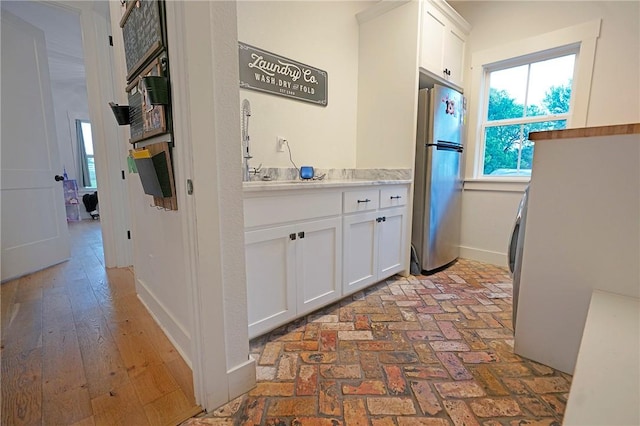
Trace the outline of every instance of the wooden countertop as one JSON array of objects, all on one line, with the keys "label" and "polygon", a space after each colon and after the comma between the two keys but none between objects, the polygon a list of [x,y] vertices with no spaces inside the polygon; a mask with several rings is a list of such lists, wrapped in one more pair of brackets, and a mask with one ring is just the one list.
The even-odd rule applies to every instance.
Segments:
[{"label": "wooden countertop", "polygon": [[529,134],[529,139],[533,141],[575,138],[603,136],[619,135],[630,134],[640,134],[640,123],[633,123],[631,124],[591,127],[537,132],[533,132]]}]

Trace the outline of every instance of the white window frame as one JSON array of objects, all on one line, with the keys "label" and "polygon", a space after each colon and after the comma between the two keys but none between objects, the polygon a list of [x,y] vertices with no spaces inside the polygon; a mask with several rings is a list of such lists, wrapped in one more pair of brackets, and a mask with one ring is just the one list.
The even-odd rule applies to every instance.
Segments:
[{"label": "white window frame", "polygon": [[[479,166],[479,176],[492,178],[505,179],[514,177],[484,175],[485,147],[486,142],[485,135],[487,127],[494,127],[512,125],[523,125],[541,122],[563,120],[567,121],[566,129],[571,127],[571,115],[573,111],[574,97],[574,86],[576,70],[576,65],[578,61],[580,45],[574,44],[557,49],[553,49],[524,56],[497,63],[484,66],[484,70],[483,74],[484,78],[482,105],[482,115],[480,121],[480,134],[482,149],[481,160]],[[533,116],[529,116],[525,115],[520,117],[498,120],[488,120],[488,104],[490,88],[490,74],[493,72],[525,65],[531,66],[532,64],[565,56],[572,55],[576,55],[574,65],[572,80],[572,91],[569,108],[568,112],[561,114],[552,114]],[[519,178],[529,179],[525,175]],[[529,105],[525,104],[525,111]]]},{"label": "white window frame", "polygon": [[534,58],[535,54],[575,47],[579,49],[576,59],[571,103],[570,107],[571,115],[566,128],[586,127],[597,39],[600,35],[601,19],[591,21],[510,43],[505,45],[473,53],[471,60],[471,78],[468,131],[468,160],[465,169],[465,189],[477,189],[517,191],[523,189],[522,183],[526,184],[530,177],[492,177],[483,175],[484,150],[482,130],[482,114],[486,111],[483,105],[485,97],[485,79],[486,67],[512,61],[516,58],[530,57]]},{"label": "white window frame", "polygon": [[[92,146],[93,154],[85,154],[88,159],[92,159],[94,167],[93,179],[92,180],[92,185],[88,186],[84,186],[81,181],[84,180],[80,178],[80,174],[79,170],[77,178],[79,183],[79,187],[86,190],[97,190],[97,174],[95,171],[95,148],[92,141]],[[91,129],[91,122],[88,120],[77,119],[76,124],[78,121],[82,124],[85,123],[89,124]],[[86,139],[84,139],[84,129],[83,131],[83,143],[85,146],[85,153],[86,151]],[[76,136],[76,144],[80,143]],[[76,156],[77,152],[78,147],[76,147]]]}]

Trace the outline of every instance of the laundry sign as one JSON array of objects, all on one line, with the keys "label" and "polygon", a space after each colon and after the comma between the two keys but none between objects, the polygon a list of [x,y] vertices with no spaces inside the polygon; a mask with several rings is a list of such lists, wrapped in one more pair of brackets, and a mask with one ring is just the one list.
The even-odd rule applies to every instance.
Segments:
[{"label": "laundry sign", "polygon": [[292,98],[324,106],[327,106],[327,83],[328,77],[327,72],[264,50],[239,42],[239,67],[240,87]]}]

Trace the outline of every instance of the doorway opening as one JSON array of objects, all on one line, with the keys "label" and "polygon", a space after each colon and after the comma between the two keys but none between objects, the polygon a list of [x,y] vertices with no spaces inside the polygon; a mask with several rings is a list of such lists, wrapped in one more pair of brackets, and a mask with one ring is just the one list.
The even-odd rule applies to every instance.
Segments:
[{"label": "doorway opening", "polygon": [[[64,182],[64,200],[68,226],[72,227],[75,222],[86,220],[97,222],[92,228],[99,227],[99,208],[95,207],[89,212],[83,201],[85,197],[97,198],[98,183],[95,165],[96,161],[92,135],[82,36],[82,30],[79,12],[54,4],[35,2],[8,1],[2,3],[2,8],[41,30],[44,34],[54,113],[55,128],[59,155],[65,178],[68,182]],[[92,232],[100,238],[99,244],[103,245],[101,232]]]}]

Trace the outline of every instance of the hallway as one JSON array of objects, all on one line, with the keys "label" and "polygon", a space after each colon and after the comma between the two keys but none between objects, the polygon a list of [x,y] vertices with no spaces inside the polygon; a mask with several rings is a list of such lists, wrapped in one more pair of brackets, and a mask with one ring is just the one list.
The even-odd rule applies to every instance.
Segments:
[{"label": "hallway", "polygon": [[160,329],[136,296],[133,273],[129,268],[105,270],[99,221],[83,221],[69,224],[72,260],[1,285],[2,424],[87,425],[148,425],[175,424],[200,412],[200,407],[195,404],[191,370]]}]

